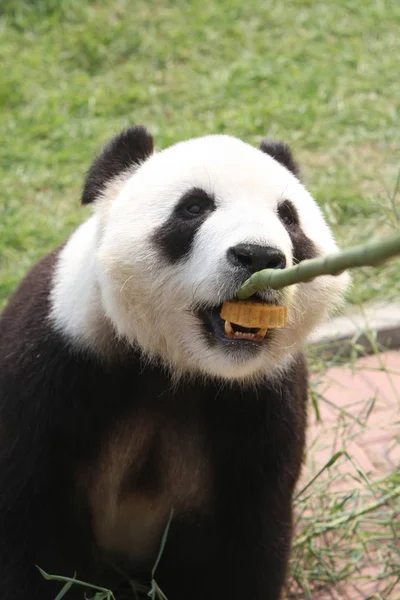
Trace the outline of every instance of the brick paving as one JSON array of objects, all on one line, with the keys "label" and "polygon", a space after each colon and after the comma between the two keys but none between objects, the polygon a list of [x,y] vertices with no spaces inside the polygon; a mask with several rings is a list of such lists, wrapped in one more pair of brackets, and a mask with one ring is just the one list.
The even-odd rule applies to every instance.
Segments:
[{"label": "brick paving", "polygon": [[[330,368],[322,378],[314,380],[315,390],[318,394],[321,422],[317,422],[315,412],[310,407],[308,437],[308,456],[302,477],[303,484],[324,465],[336,451],[345,448],[358,466],[372,481],[385,475],[400,467],[400,351],[390,351],[378,356],[374,355],[362,358],[356,361],[353,369],[337,367]],[[362,575],[372,575],[372,580],[359,583],[348,583],[337,589],[331,589],[315,596],[316,600],[364,600],[371,597],[378,598],[379,583],[374,576],[382,569],[382,564],[376,564],[376,570],[372,558]],[[332,486],[339,491],[345,488],[365,487],[365,482],[357,481],[351,473],[355,466],[344,459],[336,469],[342,475]],[[390,600],[400,600],[400,583],[391,593]]]},{"label": "brick paving", "polygon": [[[318,465],[322,466],[336,450],[340,449],[343,439],[348,450],[364,471],[374,477],[384,475],[400,465],[400,444],[398,440],[400,433],[400,352],[388,352],[378,356],[374,355],[357,360],[354,369],[335,367],[331,368],[318,383],[316,389],[320,395],[319,406],[321,417],[321,423],[317,423],[314,415],[310,412],[308,436],[308,446],[312,447],[318,438],[320,451],[316,457]],[[338,421],[342,412],[342,424],[340,428],[340,440],[336,434]],[[315,459],[315,449],[312,454]]]}]

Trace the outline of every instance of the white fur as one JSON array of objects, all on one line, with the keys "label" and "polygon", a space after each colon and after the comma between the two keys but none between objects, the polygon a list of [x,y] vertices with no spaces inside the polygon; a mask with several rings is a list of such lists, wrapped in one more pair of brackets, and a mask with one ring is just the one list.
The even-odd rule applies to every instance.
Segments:
[{"label": "white fur", "polygon": [[113,328],[104,311],[101,301],[100,289],[98,283],[96,254],[99,235],[99,224],[97,216],[93,216],[79,227],[71,237],[62,251],[59,258],[53,287],[51,291],[51,301],[52,307],[51,318],[58,330],[66,334],[75,341],[77,345],[84,347],[92,343],[97,347],[107,345],[113,335]]},{"label": "white fur", "polygon": [[[288,266],[293,262],[291,240],[277,213],[278,202],[288,198],[296,206],[303,231],[323,254],[337,250],[337,246],[318,206],[305,188],[291,172],[260,150],[230,136],[207,136],[178,144],[152,156],[129,177],[117,178],[96,203],[96,214],[72,236],[60,256],[52,299],[52,318],[58,328],[81,344],[103,349],[115,334],[129,343],[140,347],[146,356],[159,358],[176,373],[195,373],[228,379],[252,379],[273,374],[283,367],[300,344],[326,316],[329,309],[338,303],[349,280],[347,273],[337,277],[321,277],[310,283],[289,287],[274,296],[288,306],[288,326],[274,332],[274,343],[268,344],[254,357],[244,360],[241,355],[231,354],[219,345],[210,347],[203,336],[199,320],[193,313],[193,307],[201,305],[211,306],[232,298],[240,282],[226,258],[228,248],[240,243],[252,243],[277,247],[285,254]],[[185,192],[194,187],[202,188],[216,198],[217,208],[200,228],[190,255],[184,260],[172,265],[165,261],[151,239],[155,231],[169,218],[174,206]]]}]

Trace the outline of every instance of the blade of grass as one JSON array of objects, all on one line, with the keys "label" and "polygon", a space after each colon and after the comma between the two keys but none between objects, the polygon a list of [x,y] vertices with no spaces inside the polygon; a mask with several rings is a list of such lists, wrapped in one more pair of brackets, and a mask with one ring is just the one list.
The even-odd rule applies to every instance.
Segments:
[{"label": "blade of grass", "polygon": [[343,451],[339,451],[333,455],[329,460],[316,474],[295,496],[295,500],[302,496],[305,491],[316,481],[325,470],[330,468],[340,457],[348,454]]},{"label": "blade of grass", "polygon": [[155,580],[155,574],[163,553],[167,539],[174,512],[172,508],[170,514],[170,515],[162,536],[159,551],[157,555],[156,560],[153,566],[151,574],[152,576],[151,587],[148,595],[152,600],[156,600],[156,594],[163,600],[167,600],[165,596],[159,587]]},{"label": "blade of grass", "polygon": [[73,584],[99,591],[107,594],[108,599],[116,600],[114,595],[112,591],[105,588],[88,583],[81,580],[76,579],[75,576],[71,578],[65,576],[53,575],[46,572],[44,570],[37,566],[38,570],[45,579],[49,581],[54,581],[70,583],[72,587]]},{"label": "blade of grass", "polygon": [[304,536],[300,536],[293,544],[294,548],[306,542],[310,539],[325,532],[336,528],[341,525],[373,511],[392,500],[400,496],[400,486],[383,496],[384,497],[377,501],[369,504],[358,510],[347,514],[327,522],[319,524],[311,533]]},{"label": "blade of grass", "polygon": [[[68,591],[72,586],[73,585],[73,581],[70,581],[66,583],[65,584],[55,598],[55,600],[60,600],[65,596]],[[74,573],[74,578],[76,575],[76,573]]]}]

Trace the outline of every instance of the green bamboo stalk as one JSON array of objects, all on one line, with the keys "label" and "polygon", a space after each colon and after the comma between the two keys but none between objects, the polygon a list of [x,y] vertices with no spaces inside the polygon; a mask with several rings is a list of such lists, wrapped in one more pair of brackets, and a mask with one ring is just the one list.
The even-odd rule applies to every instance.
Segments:
[{"label": "green bamboo stalk", "polygon": [[301,282],[308,282],[321,275],[337,275],[348,269],[364,266],[374,266],[400,253],[400,232],[396,232],[379,239],[338,252],[313,259],[305,260],[295,266],[284,269],[266,269],[255,273],[241,285],[237,293],[238,300],[244,300],[266,287],[278,289]]}]

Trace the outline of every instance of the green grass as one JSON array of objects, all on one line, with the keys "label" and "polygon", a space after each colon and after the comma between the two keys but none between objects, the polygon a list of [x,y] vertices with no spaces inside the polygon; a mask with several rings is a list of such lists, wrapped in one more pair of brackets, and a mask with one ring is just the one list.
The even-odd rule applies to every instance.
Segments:
[{"label": "green grass", "polygon": [[[399,226],[400,80],[397,69],[400,52],[400,3],[393,0],[335,0],[247,1],[104,0],[95,3],[84,0],[0,0],[0,171],[2,198],[0,205],[0,307],[35,260],[59,243],[90,213],[78,205],[83,176],[99,147],[125,125],[142,122],[149,126],[159,148],[192,136],[223,131],[257,144],[264,135],[289,142],[303,169],[305,182],[320,204],[341,245],[354,245]],[[398,497],[378,504],[400,486],[398,470],[382,481],[369,482],[345,453],[297,499],[298,530],[292,564],[295,586],[290,597],[311,598],[315,588],[359,577],[361,557],[381,566],[382,598],[395,598],[395,587],[399,585]],[[380,268],[357,270],[348,300],[353,303],[400,297],[400,271],[397,260]],[[354,471],[345,491],[333,492],[330,485],[341,476],[334,471],[341,461],[348,461]],[[357,493],[350,494],[355,481],[363,483]],[[344,415],[337,422],[339,439]],[[345,439],[338,449],[345,452]],[[378,502],[372,511],[363,510]]]},{"label": "green grass", "polygon": [[[96,150],[124,125],[141,122],[148,124],[160,148],[182,139],[211,132],[228,132],[256,144],[265,135],[290,142],[303,168],[306,183],[320,203],[341,244],[362,242],[393,227],[391,202],[399,202],[395,190],[399,169],[400,133],[399,129],[400,81],[398,74],[400,3],[390,1],[327,0],[316,3],[305,0],[265,2],[261,0],[182,1],[154,0],[105,0],[96,3],[85,0],[2,0],[0,7],[0,109],[0,174],[3,192],[0,210],[0,304],[5,301],[32,262],[64,239],[89,212],[78,207],[83,176]],[[349,300],[353,302],[399,296],[400,271],[393,263],[375,271],[359,270]]]}]

